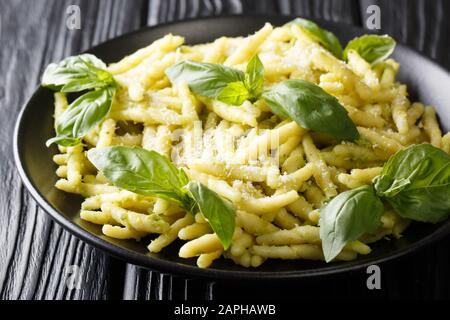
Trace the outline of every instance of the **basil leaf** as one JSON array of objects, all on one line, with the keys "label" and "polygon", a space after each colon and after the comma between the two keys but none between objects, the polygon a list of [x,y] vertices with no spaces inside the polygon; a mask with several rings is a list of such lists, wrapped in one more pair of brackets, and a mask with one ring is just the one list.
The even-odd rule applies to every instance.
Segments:
[{"label": "basil leaf", "polygon": [[96,149],[92,149],[88,151],[88,158],[97,169],[116,186],[142,195],[153,196],[175,201],[184,206],[185,204],[190,207],[187,193],[181,190],[184,185],[184,176],[180,177],[180,171],[165,157],[154,151],[149,151],[142,148],[118,146]]},{"label": "basil leaf", "polygon": [[339,40],[333,33],[323,29],[313,22],[309,20],[301,18],[297,18],[292,21],[288,24],[295,24],[299,26],[309,35],[316,41],[320,43],[323,47],[332,53],[333,55],[339,59],[342,59],[342,47]]},{"label": "basil leaf", "polygon": [[69,106],[63,113],[57,121],[55,129],[56,131],[57,137],[47,141],[46,145],[48,146],[52,143],[56,142],[61,145],[68,146],[78,144],[83,136],[100,123],[110,110],[115,90],[112,88],[104,88],[98,90],[89,92],[81,96],[72,103]]},{"label": "basil leaf", "polygon": [[84,55],[75,56],[67,58],[58,63],[53,63],[48,66],[45,71],[42,80],[42,85],[51,89],[66,92],[77,92],[89,89],[98,88],[110,85],[114,83],[113,77],[106,70],[106,65],[100,60],[93,55],[89,54],[82,54]]},{"label": "basil leaf", "polygon": [[51,144],[55,143],[59,145],[67,147],[74,146],[80,143],[81,143],[81,138],[70,138],[62,136],[57,136],[47,140],[46,145],[48,148]]},{"label": "basil leaf", "polygon": [[56,132],[57,136],[47,141],[46,145],[48,146],[53,143],[65,146],[70,146],[75,145],[81,142],[81,138],[100,122],[106,115],[110,109],[116,86],[113,76],[105,70],[106,66],[101,60],[90,54],[84,54],[67,58],[58,63],[50,64],[45,71],[42,80],[42,85],[49,88],[63,92],[78,92],[93,89],[97,90],[87,93],[75,100],[61,116],[56,123]]},{"label": "basil leaf", "polygon": [[385,60],[389,56],[391,55],[395,48],[396,44],[394,39],[387,35],[382,36],[376,35],[366,35],[359,37],[355,38],[348,43],[344,51],[343,56],[345,60],[347,60],[348,52],[352,50],[356,51],[361,57],[369,63],[372,64]]},{"label": "basil leaf", "polygon": [[[105,63],[94,55],[92,54],[83,54],[72,57],[73,58],[78,58],[82,59],[85,64],[88,64],[96,68],[106,70],[107,67]],[[67,58],[65,59],[71,59],[69,58],[71,57]]]},{"label": "basil leaf", "polygon": [[264,81],[264,67],[261,61],[258,56],[259,55],[254,55],[247,65],[246,69],[245,80],[244,82],[246,87],[250,93],[252,99],[257,99],[260,95],[262,93]]},{"label": "basil leaf", "polygon": [[243,82],[233,82],[228,84],[220,93],[217,97],[218,100],[223,102],[227,104],[239,106],[245,101],[250,98],[250,94]]},{"label": "basil leaf", "polygon": [[270,108],[277,115],[290,118],[303,127],[319,132],[329,134],[338,139],[349,140],[358,140],[359,134],[355,125],[349,117],[344,107],[339,103],[337,99],[326,92],[318,86],[310,82],[302,80],[286,80],[274,86],[269,90],[263,93],[263,97]]},{"label": "basil leaf", "polygon": [[385,163],[381,175],[374,179],[374,185],[378,195],[384,197],[400,216],[418,221],[436,223],[445,220],[450,213],[450,156],[443,151],[429,144],[421,144],[412,146],[398,152]]},{"label": "basil leaf", "polygon": [[199,95],[215,98],[230,82],[244,81],[244,73],[238,70],[217,64],[203,63],[186,60],[187,61],[182,61],[166,69],[166,74],[172,83],[176,83],[180,81],[186,81],[193,92]]},{"label": "basil leaf", "polygon": [[180,184],[184,186],[189,183],[189,179],[187,175],[183,169],[179,169],[179,175],[178,175],[180,182]]},{"label": "basil leaf", "polygon": [[320,209],[320,237],[322,241],[322,247],[326,263],[335,258],[342,250],[346,244],[359,238],[364,234],[376,230],[381,224],[381,217],[384,211],[383,204],[376,194],[373,186],[362,186],[362,187],[341,193]]},{"label": "basil leaf", "polygon": [[90,74],[86,75],[86,78],[82,79],[77,79],[70,81],[63,86],[60,90],[62,92],[78,92],[86,90],[93,89],[102,88],[108,86],[115,86],[115,81],[112,75],[106,71],[99,69],[94,68],[90,65]]},{"label": "basil leaf", "polygon": [[230,203],[223,199],[216,193],[198,182],[190,182],[186,187],[191,193],[198,204],[200,210],[203,215],[208,221],[212,228],[219,238],[223,245],[225,250],[228,249],[231,243],[235,228],[235,210]]}]

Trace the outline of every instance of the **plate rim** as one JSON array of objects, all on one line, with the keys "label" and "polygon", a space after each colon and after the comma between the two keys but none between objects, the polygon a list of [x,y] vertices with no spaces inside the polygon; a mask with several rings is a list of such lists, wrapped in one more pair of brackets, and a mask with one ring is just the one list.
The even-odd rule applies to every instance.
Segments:
[{"label": "plate rim", "polygon": [[[38,95],[44,92],[44,88],[38,86],[22,106],[16,120],[13,135],[13,156],[16,168],[24,185],[36,203],[56,222],[66,230],[80,239],[110,255],[128,263],[155,270],[159,272],[193,277],[223,280],[258,280],[263,279],[286,280],[323,277],[360,270],[374,264],[380,264],[396,260],[424,248],[433,243],[438,241],[450,233],[450,223],[443,224],[432,233],[405,248],[397,249],[393,252],[366,262],[359,262],[355,260],[347,264],[332,263],[316,270],[309,270],[280,271],[276,272],[270,271],[260,271],[256,268],[249,268],[245,270],[224,270],[209,268],[200,268],[194,265],[183,264],[163,259],[157,259],[114,244],[84,229],[71,220],[67,218],[49,203],[27,175],[27,171],[22,160],[21,148],[19,143],[23,119],[30,103]],[[135,30],[101,42],[79,53],[74,53],[74,55],[93,51],[107,43],[163,27],[191,22],[212,21],[220,19],[243,19],[256,18],[269,20],[282,18],[291,19],[299,16],[272,14],[234,14],[185,19],[149,26],[145,26]],[[404,50],[409,51],[425,60],[450,76],[449,70],[439,64],[434,60],[415,49],[401,43],[396,43]],[[337,26],[370,31],[360,27],[344,22],[338,22],[306,17],[317,23],[333,24]]]}]

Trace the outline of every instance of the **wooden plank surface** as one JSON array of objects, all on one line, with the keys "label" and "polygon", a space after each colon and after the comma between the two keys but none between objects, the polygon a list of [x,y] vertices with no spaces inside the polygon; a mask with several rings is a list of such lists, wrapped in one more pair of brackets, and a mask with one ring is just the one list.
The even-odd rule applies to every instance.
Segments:
[{"label": "wooden plank surface", "polygon": [[[7,110],[7,116],[0,117],[0,161],[1,165],[0,194],[0,277],[0,298],[5,299],[61,299],[65,298],[84,299],[103,299],[121,295],[124,282],[115,280],[122,278],[125,267],[123,263],[111,258],[79,240],[60,228],[38,207],[25,190],[14,167],[11,151],[11,140],[14,122],[21,107],[37,86],[44,67],[50,62],[86,49],[96,43],[137,28],[141,25],[140,14],[144,5],[144,1],[133,1],[133,5],[128,5],[129,1],[63,1],[57,0],[19,1],[7,1],[1,3],[0,64],[1,75],[0,82],[0,110]],[[71,4],[79,5],[81,9],[81,30],[68,30],[65,25],[66,9]],[[81,290],[69,290],[66,285],[66,266],[78,265],[83,274]]]},{"label": "wooden plank surface", "polygon": [[[20,109],[37,85],[44,67],[50,62],[86,49],[97,43],[143,26],[203,16],[248,13],[254,14],[277,13],[312,17],[364,26],[367,6],[375,4],[380,7],[383,30],[434,59],[450,69],[449,38],[450,25],[444,14],[450,13],[450,3],[444,0],[249,0],[111,0],[90,1],[86,0],[11,0],[0,5],[0,85],[0,110],[4,111],[4,116],[0,118],[0,267],[0,299],[99,299],[116,298],[139,299],[217,299],[231,297],[268,298],[267,283],[242,284],[229,282],[210,283],[163,275],[130,265],[110,257],[72,236],[50,220],[28,195],[15,171],[11,151],[11,139],[14,121]],[[287,298],[328,297],[386,297],[439,298],[450,297],[450,252],[450,237],[424,251],[387,266],[383,266],[382,290],[377,292],[366,290],[364,273],[355,273],[318,281],[304,281],[292,284],[297,290],[286,290],[286,285],[272,284],[272,292]],[[81,30],[69,30],[65,27],[66,7],[73,4],[81,6]],[[68,290],[66,283],[66,267],[77,264],[82,272],[81,290]]]}]

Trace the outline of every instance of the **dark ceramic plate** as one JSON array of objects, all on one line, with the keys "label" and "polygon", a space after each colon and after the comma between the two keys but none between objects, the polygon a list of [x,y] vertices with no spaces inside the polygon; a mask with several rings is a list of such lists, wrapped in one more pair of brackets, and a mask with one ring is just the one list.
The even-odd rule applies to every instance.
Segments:
[{"label": "dark ceramic plate", "polygon": [[[216,262],[208,269],[201,269],[195,266],[195,259],[180,259],[177,254],[180,243],[175,243],[161,253],[157,254],[149,253],[146,248],[147,241],[115,240],[102,235],[100,227],[80,220],[79,213],[81,198],[58,190],[53,186],[56,180],[55,165],[52,161],[52,157],[57,151],[56,147],[46,148],[45,141],[54,135],[53,128],[53,97],[49,90],[39,88],[31,98],[19,116],[14,136],[14,156],[21,177],[26,187],[39,204],[54,219],[65,228],[80,238],[101,249],[128,262],[165,272],[193,276],[201,276],[220,279],[287,279],[320,276],[354,270],[393,259],[414,251],[441,238],[450,232],[450,220],[439,225],[421,224],[413,224],[401,239],[388,241],[383,240],[375,244],[371,255],[359,257],[356,261],[325,264],[321,262],[269,260],[257,269],[246,269],[235,265],[229,260],[222,259]],[[275,25],[280,25],[290,20],[290,17],[279,17],[261,16],[255,17],[234,16],[226,17],[202,19],[180,22],[143,29],[114,39],[100,45],[89,51],[107,62],[116,61],[168,33],[178,34],[186,37],[186,43],[192,44],[210,41],[221,36],[242,36],[253,32],[263,26],[264,22],[269,21]],[[398,45],[394,54],[395,59],[401,63],[400,80],[407,84],[413,98],[436,107],[444,130],[450,130],[450,110],[446,109],[450,101],[450,75],[442,68],[416,52],[402,45]],[[345,43],[353,37],[366,33],[364,30],[347,25],[328,22],[318,21],[321,26],[332,31]]]}]

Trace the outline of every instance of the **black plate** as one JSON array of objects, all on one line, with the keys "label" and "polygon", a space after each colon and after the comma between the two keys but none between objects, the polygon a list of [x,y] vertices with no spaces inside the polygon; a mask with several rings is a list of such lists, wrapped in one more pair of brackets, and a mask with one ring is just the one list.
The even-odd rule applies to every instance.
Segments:
[{"label": "black plate", "polygon": [[[140,243],[129,240],[115,240],[102,235],[100,227],[81,220],[79,216],[81,198],[58,190],[53,186],[57,178],[55,172],[56,167],[51,158],[58,151],[54,146],[49,149],[45,147],[45,141],[54,135],[53,129],[53,100],[52,93],[46,89],[38,88],[20,114],[14,136],[14,156],[21,177],[26,187],[42,208],[50,214],[53,219],[80,238],[105,251],[128,262],[165,272],[194,276],[200,276],[224,279],[287,279],[320,276],[353,270],[390,260],[414,251],[441,238],[450,232],[450,220],[438,225],[414,223],[400,240],[381,241],[373,245],[373,252],[367,256],[361,256],[357,261],[325,264],[321,262],[269,260],[257,269],[246,269],[235,265],[229,260],[222,259],[216,262],[208,269],[201,269],[195,266],[195,259],[180,259],[176,253],[180,243],[175,243],[161,253],[153,254],[148,252],[145,241]],[[265,21],[269,21],[276,25],[280,25],[292,19],[292,17],[268,16],[234,16],[202,19],[174,23],[143,29],[111,40],[96,47],[89,51],[107,62],[116,61],[168,33],[178,34],[186,37],[186,43],[192,44],[210,41],[221,36],[240,36],[249,34],[262,27]],[[398,45],[393,57],[401,63],[400,80],[408,85],[412,98],[436,106],[444,131],[450,130],[450,113],[446,108],[450,101],[450,75],[441,67],[414,51],[402,45]],[[347,25],[321,21],[316,21],[323,27],[334,32],[343,43],[367,31]]]}]

